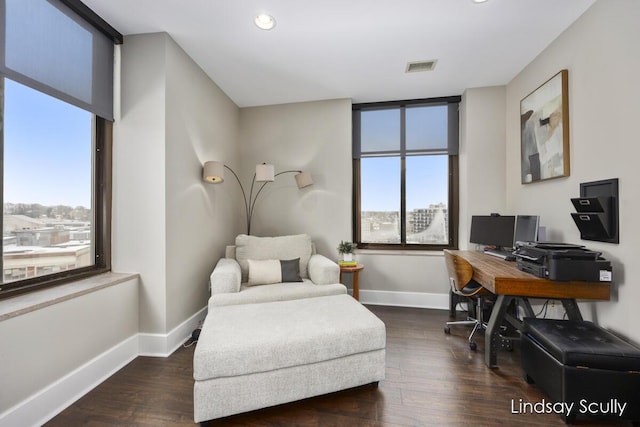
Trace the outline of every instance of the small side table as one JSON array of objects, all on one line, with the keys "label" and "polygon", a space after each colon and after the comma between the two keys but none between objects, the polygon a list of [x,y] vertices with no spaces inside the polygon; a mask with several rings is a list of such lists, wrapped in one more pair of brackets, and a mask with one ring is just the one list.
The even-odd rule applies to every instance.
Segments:
[{"label": "small side table", "polygon": [[342,283],[342,279],[343,273],[353,273],[353,298],[359,301],[359,272],[364,268],[363,264],[358,263],[355,265],[340,265],[340,271],[339,282]]}]

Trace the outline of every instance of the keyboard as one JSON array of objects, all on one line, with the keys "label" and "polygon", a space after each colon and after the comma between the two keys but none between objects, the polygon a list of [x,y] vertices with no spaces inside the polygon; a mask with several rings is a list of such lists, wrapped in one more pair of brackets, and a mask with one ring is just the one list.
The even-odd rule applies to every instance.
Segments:
[{"label": "keyboard", "polygon": [[484,252],[486,254],[497,257],[503,259],[507,261],[514,261],[517,259],[516,258],[512,251],[501,250],[495,249],[485,249]]}]

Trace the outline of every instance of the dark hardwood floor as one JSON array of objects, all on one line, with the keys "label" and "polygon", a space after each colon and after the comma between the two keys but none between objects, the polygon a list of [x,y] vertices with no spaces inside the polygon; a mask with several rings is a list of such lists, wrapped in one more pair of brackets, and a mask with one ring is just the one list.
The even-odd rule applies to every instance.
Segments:
[{"label": "dark hardwood floor", "polygon": [[[547,398],[536,387],[525,382],[519,365],[520,354],[517,343],[513,352],[500,351],[498,361],[499,369],[488,369],[484,363],[484,343],[481,334],[476,353],[469,349],[466,339],[469,329],[465,327],[454,327],[450,336],[444,334],[443,327],[449,313],[444,311],[391,307],[369,306],[385,322],[387,329],[387,365],[386,378],[378,387],[366,386],[208,422],[208,426],[509,426],[564,426],[561,417],[553,414],[512,414],[512,400],[518,408],[518,400],[535,403]],[[49,422],[48,426],[193,426],[192,369],[193,347],[180,349],[168,358],[139,357]],[[576,425],[632,425],[628,423],[606,423],[578,419]]]}]

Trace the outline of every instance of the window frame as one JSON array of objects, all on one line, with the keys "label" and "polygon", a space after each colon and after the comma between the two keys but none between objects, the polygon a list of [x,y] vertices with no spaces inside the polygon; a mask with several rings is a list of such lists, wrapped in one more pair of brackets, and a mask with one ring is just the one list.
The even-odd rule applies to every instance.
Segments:
[{"label": "window frame", "polygon": [[[94,243],[93,252],[93,265],[7,283],[0,282],[0,300],[18,295],[68,283],[107,272],[111,270],[111,232],[112,210],[112,166],[113,124],[111,120],[92,114],[92,138],[93,162],[92,183]],[[109,39],[116,45],[123,44],[123,36],[115,29],[80,0],[57,0],[88,24],[96,29]],[[0,202],[4,203],[3,191],[4,167],[4,134],[0,130]],[[0,74],[0,126],[4,118],[4,78],[11,78]],[[4,278],[3,261],[4,257],[0,256],[0,272]],[[0,218],[0,228],[4,220]]]},{"label": "window frame", "polygon": [[[110,271],[111,267],[111,237],[112,167],[112,145],[113,127],[112,122],[92,114],[94,143],[93,180],[92,186],[93,200],[94,248],[93,265],[41,276],[5,283],[0,283],[0,300],[14,296],[54,286],[60,285]],[[0,271],[3,271],[2,257],[0,257]],[[4,155],[0,155],[0,161],[4,166]],[[4,97],[4,84],[2,84],[2,97]],[[0,185],[0,196],[4,187]],[[2,137],[1,146],[4,142]],[[1,171],[4,175],[3,166]]]},{"label": "window frame", "polygon": [[[357,245],[358,249],[440,251],[447,249],[458,249],[459,197],[459,164],[457,150],[407,150],[405,146],[406,128],[405,109],[409,107],[450,104],[459,104],[461,100],[460,96],[445,97],[410,100],[356,104],[352,105],[353,141],[353,151],[352,170],[353,176],[352,187],[352,222],[353,240]],[[448,232],[449,242],[445,244],[419,244],[406,242],[407,213],[406,208],[406,157],[413,155],[439,155],[446,154],[448,158]],[[361,157],[374,157],[370,154],[382,156],[399,157],[401,162],[400,196],[400,243],[377,243],[361,241],[361,193],[362,189],[361,176]],[[359,156],[361,127],[359,112],[398,108],[401,110],[400,149],[389,152],[370,152],[368,156]],[[460,138],[455,134],[456,139]]]}]

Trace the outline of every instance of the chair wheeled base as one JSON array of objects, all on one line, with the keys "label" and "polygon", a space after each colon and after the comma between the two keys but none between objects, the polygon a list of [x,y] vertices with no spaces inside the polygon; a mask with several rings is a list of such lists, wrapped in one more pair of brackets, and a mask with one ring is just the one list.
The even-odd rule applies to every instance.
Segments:
[{"label": "chair wheeled base", "polygon": [[486,322],[483,321],[483,298],[478,296],[476,299],[476,318],[468,316],[467,320],[455,321],[447,321],[444,330],[445,334],[450,334],[451,330],[450,329],[451,326],[459,325],[463,325],[474,326],[468,338],[469,346],[471,350],[476,351],[478,346],[474,340],[474,338],[477,332],[481,329],[486,330],[487,326]]}]

